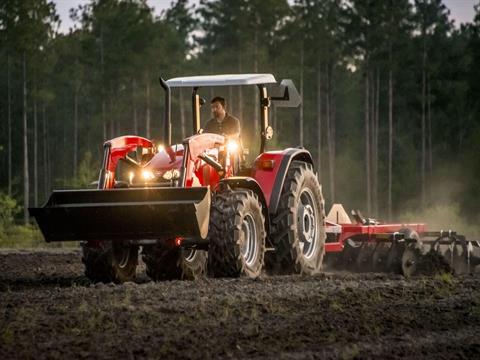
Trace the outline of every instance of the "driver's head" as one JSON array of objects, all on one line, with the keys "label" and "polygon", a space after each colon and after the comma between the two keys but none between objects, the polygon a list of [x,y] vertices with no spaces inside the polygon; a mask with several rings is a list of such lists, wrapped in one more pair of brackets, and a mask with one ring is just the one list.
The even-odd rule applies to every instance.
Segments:
[{"label": "driver's head", "polygon": [[224,98],[220,97],[216,96],[218,97],[214,97],[211,101],[211,108],[212,116],[217,120],[222,120],[225,118],[226,114],[226,101]]}]

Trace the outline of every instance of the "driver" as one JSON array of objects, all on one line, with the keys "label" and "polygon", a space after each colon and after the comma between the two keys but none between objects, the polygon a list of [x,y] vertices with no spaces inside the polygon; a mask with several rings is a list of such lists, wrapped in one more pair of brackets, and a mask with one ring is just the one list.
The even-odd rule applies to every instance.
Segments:
[{"label": "driver", "polygon": [[211,100],[211,106],[212,118],[206,123],[205,127],[204,132],[209,133],[215,133],[221,135],[227,136],[230,138],[234,138],[238,139],[240,135],[240,121],[235,117],[229,114],[226,110],[227,105],[225,99],[221,97],[217,96]]}]

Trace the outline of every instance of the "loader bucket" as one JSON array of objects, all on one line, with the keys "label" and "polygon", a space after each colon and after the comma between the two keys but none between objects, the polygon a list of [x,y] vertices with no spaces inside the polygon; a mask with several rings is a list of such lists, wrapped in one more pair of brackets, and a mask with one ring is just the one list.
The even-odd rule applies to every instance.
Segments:
[{"label": "loader bucket", "polygon": [[47,242],[58,241],[101,240],[131,240],[154,239],[181,237],[195,237],[206,238],[208,231],[208,227],[210,207],[210,191],[208,187],[195,187],[191,188],[150,188],[128,189],[90,190],[69,190],[54,191],[45,206],[41,208],[30,208],[29,212],[36,220]]}]

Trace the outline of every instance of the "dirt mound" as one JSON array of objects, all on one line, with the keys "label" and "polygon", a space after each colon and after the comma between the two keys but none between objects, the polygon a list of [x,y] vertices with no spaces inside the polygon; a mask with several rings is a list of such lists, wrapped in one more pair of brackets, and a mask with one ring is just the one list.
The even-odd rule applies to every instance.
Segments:
[{"label": "dirt mound", "polygon": [[263,358],[311,359],[316,358],[418,358],[445,359],[455,357],[476,358],[480,356],[480,278],[443,276],[430,278],[419,277],[407,280],[402,277],[378,274],[326,273],[311,277],[301,276],[262,277],[256,280],[238,279],[207,279],[193,282],[181,281],[149,282],[139,270],[139,282],[120,285],[91,284],[84,276],[79,251],[58,252],[0,252],[0,359],[23,358]]}]

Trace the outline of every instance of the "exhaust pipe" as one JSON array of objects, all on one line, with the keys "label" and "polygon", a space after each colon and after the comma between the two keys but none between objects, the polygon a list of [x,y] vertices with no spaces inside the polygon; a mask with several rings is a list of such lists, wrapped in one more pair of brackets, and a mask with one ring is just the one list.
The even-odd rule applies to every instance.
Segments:
[{"label": "exhaust pipe", "polygon": [[160,84],[165,91],[165,102],[164,125],[164,146],[166,147],[171,145],[171,139],[172,135],[171,134],[172,130],[171,119],[171,89],[163,78],[159,77]]}]

